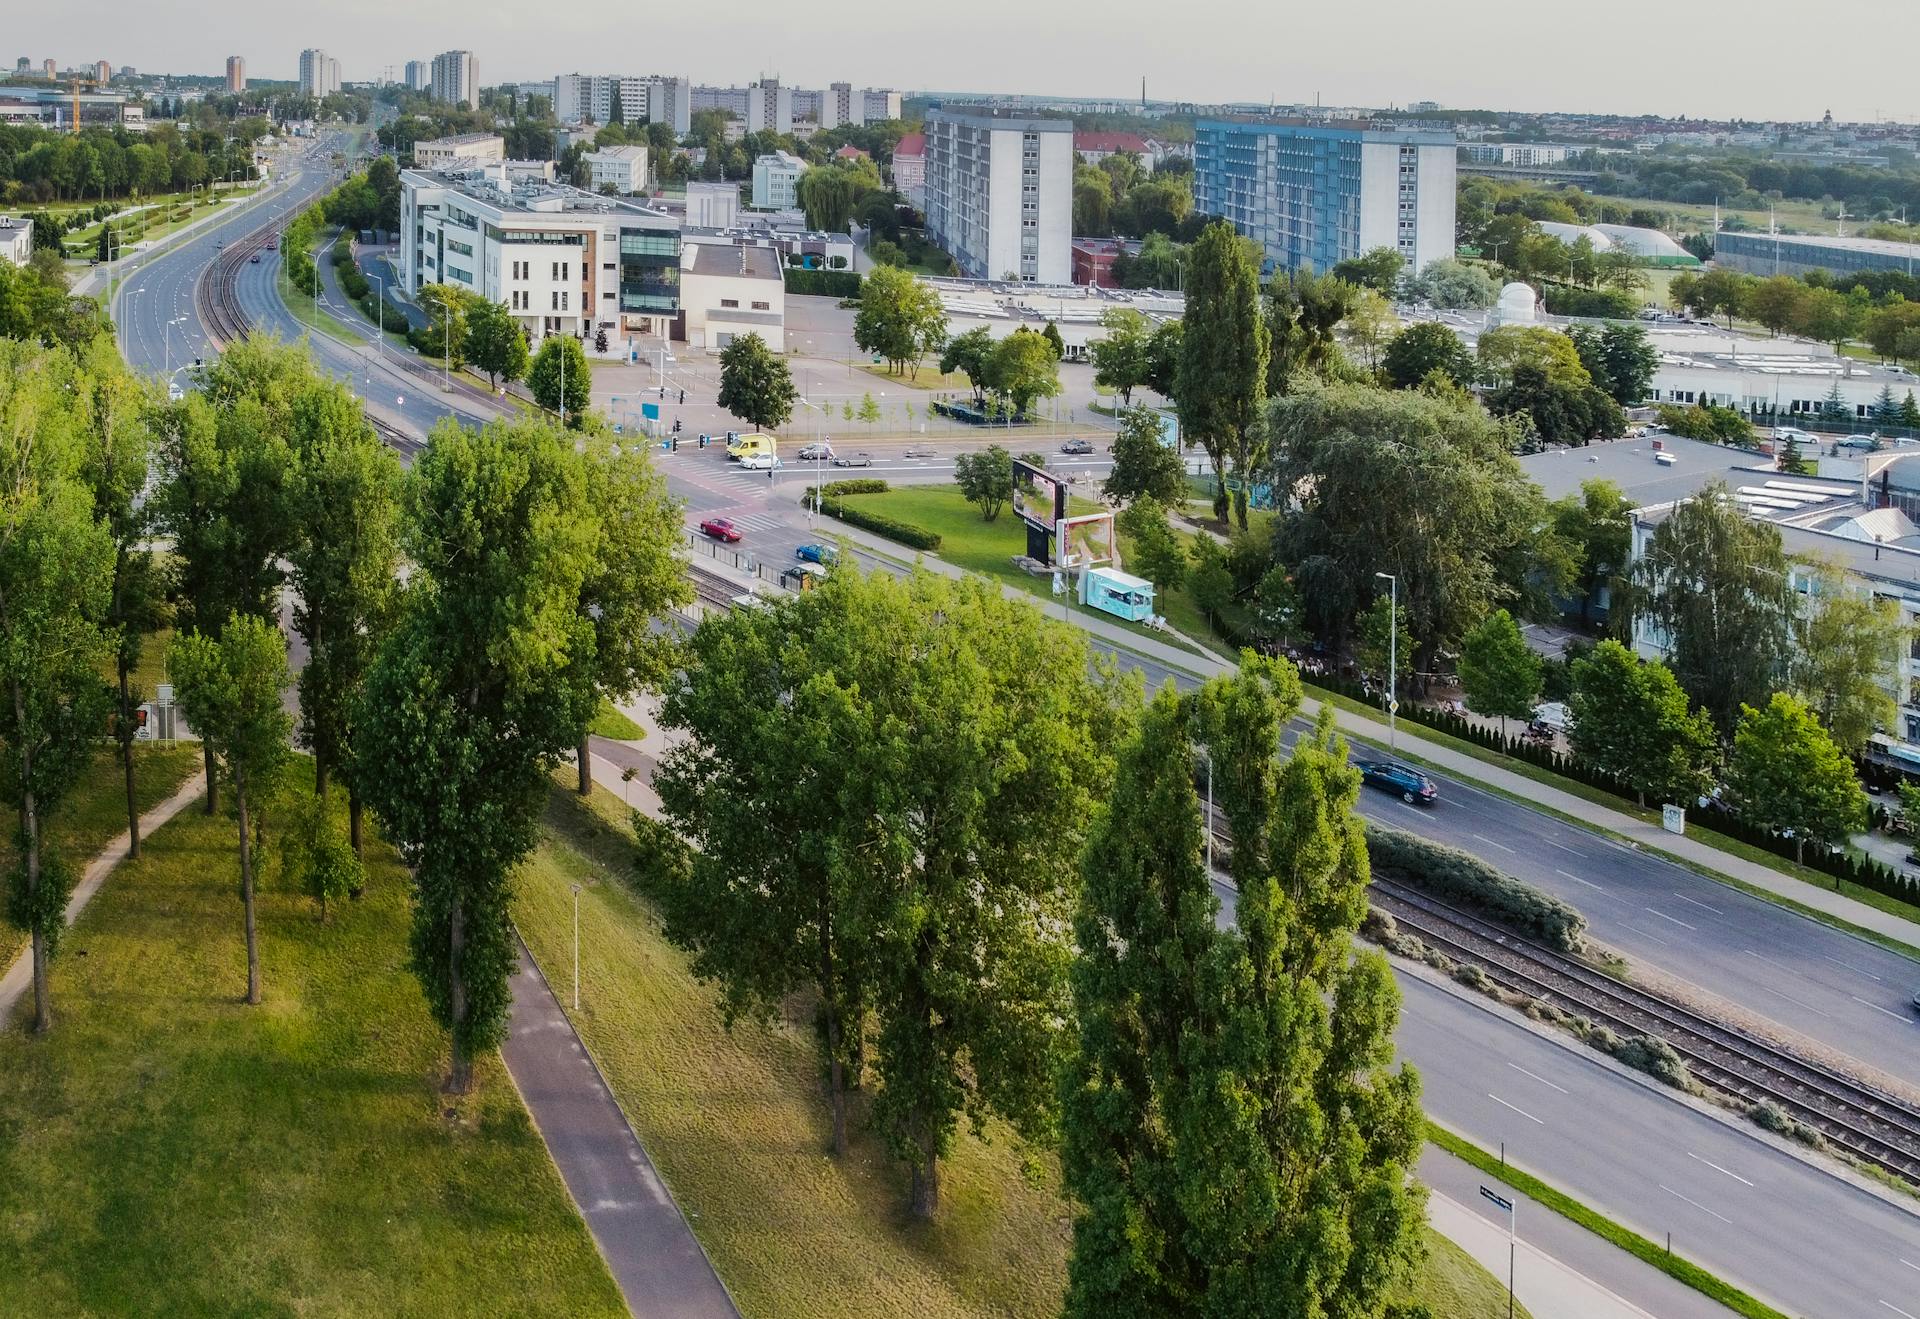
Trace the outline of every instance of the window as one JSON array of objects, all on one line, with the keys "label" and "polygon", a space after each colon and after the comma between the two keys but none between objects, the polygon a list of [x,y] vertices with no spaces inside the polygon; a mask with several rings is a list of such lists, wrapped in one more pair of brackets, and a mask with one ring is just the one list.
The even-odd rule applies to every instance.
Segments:
[{"label": "window", "polygon": [[559,310],[559,294],[556,292],[550,292],[550,310]]},{"label": "window", "polygon": [[739,305],[738,299],[728,298],[722,298],[720,304],[722,308],[738,309]]},{"label": "window", "polygon": [[758,311],[766,311],[770,310],[770,303],[763,301],[754,301],[750,304],[752,309]]}]

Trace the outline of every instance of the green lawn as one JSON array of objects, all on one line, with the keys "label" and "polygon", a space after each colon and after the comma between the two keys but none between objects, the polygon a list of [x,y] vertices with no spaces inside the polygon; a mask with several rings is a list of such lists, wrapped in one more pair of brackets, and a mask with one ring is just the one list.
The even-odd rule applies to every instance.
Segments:
[{"label": "green lawn", "polygon": [[599,710],[590,726],[590,732],[597,736],[620,741],[634,741],[644,738],[644,730],[634,721],[603,698]]},{"label": "green lawn", "polygon": [[[77,879],[111,839],[126,829],[125,784],[117,749],[101,745],[84,775],[48,823],[49,836]],[[136,807],[142,813],[171,796],[202,763],[198,742],[169,747],[136,745]],[[0,971],[7,966],[26,941],[14,927],[0,919]],[[14,832],[10,829],[0,835],[0,866],[11,868],[16,857]]]},{"label": "green lawn", "polygon": [[934,364],[922,364],[906,374],[895,374],[883,363],[856,360],[853,364],[857,369],[890,385],[928,390],[969,390],[970,386],[966,377],[962,373],[942,374]]},{"label": "green lawn", "polygon": [[[724,1028],[713,989],[691,977],[686,957],[663,939],[653,908],[628,883],[634,857],[624,807],[604,788],[583,802],[555,777],[538,854],[519,876],[514,919],[552,983],[571,985],[572,884],[580,884],[582,1010],[573,1020],[744,1314],[792,1316],[1051,1316],[1058,1313],[1070,1228],[1055,1159],[1046,1152],[1024,1149],[1002,1129],[990,1128],[988,1143],[962,1133],[942,1174],[943,1214],[929,1227],[905,1217],[905,1179],[874,1136],[855,1121],[851,1155],[843,1166],[827,1156],[828,1117],[804,1003],[773,1029],[747,1024]],[[1460,1250],[1429,1232],[1431,1255],[1418,1295],[1439,1319],[1492,1319],[1506,1313],[1505,1289]]]},{"label": "green lawn", "polygon": [[446,1051],[407,965],[408,901],[404,874],[391,852],[375,844],[368,893],[324,924],[270,872],[259,905],[266,1003],[250,1009],[241,1002],[245,979],[232,821],[188,810],[156,835],[142,860],[120,869],[83,916],[54,972],[55,1031],[47,1040],[0,1032],[0,1313],[51,1316],[91,1314],[625,1314],[624,1305],[497,1058],[481,1060],[474,1096],[453,1102],[438,1091]]}]

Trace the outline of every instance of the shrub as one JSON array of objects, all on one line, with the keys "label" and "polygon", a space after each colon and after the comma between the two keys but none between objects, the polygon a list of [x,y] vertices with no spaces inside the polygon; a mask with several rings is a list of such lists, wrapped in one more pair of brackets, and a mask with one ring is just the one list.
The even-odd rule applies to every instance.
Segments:
[{"label": "shrub", "polygon": [[1633,295],[1614,289],[1584,289],[1549,283],[1543,289],[1544,308],[1551,314],[1578,317],[1616,319],[1634,319],[1638,312],[1638,302]]},{"label": "shrub", "polygon": [[1373,869],[1444,900],[1460,904],[1562,951],[1577,952],[1584,947],[1585,918],[1571,905],[1498,870],[1470,854],[1392,828],[1368,824],[1367,843]]},{"label": "shrub", "polygon": [[827,296],[846,299],[858,297],[861,291],[862,278],[858,273],[850,271],[814,270],[787,268],[783,275],[785,290],[789,294]]},{"label": "shrub", "polygon": [[940,548],[942,540],[938,534],[895,518],[837,500],[824,503],[823,510],[827,515],[916,549],[932,552]]},{"label": "shrub", "polygon": [[1793,1139],[1816,1149],[1824,1149],[1826,1141],[1818,1131],[1785,1113],[1770,1101],[1762,1101],[1753,1105],[1748,1111],[1748,1115],[1756,1124],[1769,1131]]},{"label": "shrub", "polygon": [[1608,1051],[1617,1061],[1646,1073],[1682,1091],[1694,1092],[1696,1085],[1685,1063],[1671,1045],[1655,1037],[1638,1035],[1616,1041]]},{"label": "shrub", "polygon": [[821,487],[823,497],[832,498],[840,496],[851,495],[885,493],[889,488],[888,482],[882,478],[865,477],[838,480],[827,483]]}]

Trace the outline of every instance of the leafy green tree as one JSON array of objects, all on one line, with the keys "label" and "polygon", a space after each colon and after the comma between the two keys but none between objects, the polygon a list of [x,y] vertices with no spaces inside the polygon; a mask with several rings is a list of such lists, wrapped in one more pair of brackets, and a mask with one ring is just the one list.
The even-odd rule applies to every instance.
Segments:
[{"label": "leafy green tree", "polygon": [[1353,286],[1370,289],[1384,296],[1392,296],[1405,268],[1406,261],[1395,247],[1380,245],[1358,256],[1335,264],[1330,273],[1333,278]]},{"label": "leafy green tree", "polygon": [[1483,309],[1492,305],[1497,295],[1495,283],[1482,266],[1446,257],[1429,263],[1406,281],[1404,292],[1412,301],[1423,302],[1437,309]]},{"label": "leafy green tree", "polygon": [[1095,368],[1094,384],[1097,388],[1117,392],[1123,405],[1131,405],[1131,394],[1135,388],[1147,383],[1152,326],[1144,314],[1133,307],[1112,307],[1102,313],[1101,323],[1106,335],[1090,344],[1090,355]]},{"label": "leafy green tree", "polygon": [[1863,753],[1874,730],[1892,725],[1898,711],[1896,699],[1886,686],[1890,675],[1898,675],[1914,636],[1895,603],[1850,586],[1843,571],[1835,565],[1817,565],[1791,664],[1793,690],[1819,717],[1837,744],[1851,756]]},{"label": "leafy green tree", "polygon": [[1211,536],[1203,534],[1193,538],[1188,549],[1191,565],[1187,573],[1189,594],[1211,624],[1217,627],[1224,610],[1234,596],[1234,583],[1225,548]]},{"label": "leafy green tree", "polygon": [[505,305],[482,299],[476,303],[466,317],[464,348],[466,358],[487,375],[491,384],[518,380],[526,374],[529,362],[527,342],[519,324]]},{"label": "leafy green tree", "polygon": [[[1380,682],[1383,689],[1390,686],[1396,694],[1414,670],[1416,646],[1408,625],[1408,609],[1402,604],[1396,612],[1390,593],[1377,595],[1359,619],[1355,657],[1362,671]],[[1391,684],[1388,680],[1390,664],[1396,669]]]},{"label": "leafy green tree", "polygon": [[1853,338],[1860,328],[1860,308],[1844,295],[1829,287],[1809,290],[1794,326],[1795,332],[1807,338],[1834,345],[1836,349]]},{"label": "leafy green tree", "polygon": [[995,344],[990,328],[978,326],[952,338],[946,343],[939,364],[942,374],[962,373],[967,377],[978,399],[990,385],[992,360]]},{"label": "leafy green tree", "polygon": [[1327,378],[1341,358],[1336,336],[1337,328],[1352,316],[1360,302],[1360,288],[1334,276],[1319,276],[1309,269],[1276,272],[1266,289],[1266,311],[1270,349],[1267,374],[1267,393],[1277,397],[1290,391],[1294,376]]},{"label": "leafy green tree", "polygon": [[1112,447],[1113,464],[1101,490],[1108,500],[1123,503],[1145,496],[1166,505],[1176,505],[1187,496],[1186,463],[1178,448],[1165,442],[1163,413],[1143,406],[1126,409],[1120,416],[1120,425]]},{"label": "leafy green tree", "polygon": [[1575,576],[1581,595],[1581,618],[1589,621],[1603,591],[1626,566],[1631,543],[1631,513],[1634,505],[1613,481],[1594,479],[1582,482],[1579,494],[1567,496],[1551,505],[1550,514],[1560,539],[1575,548],[1577,559]]},{"label": "leafy green tree", "polygon": [[1676,505],[1657,527],[1632,572],[1628,597],[1632,612],[1664,636],[1670,665],[1687,694],[1711,713],[1722,732],[1731,732],[1740,706],[1763,700],[1786,675],[1794,605],[1779,528],[1745,517],[1724,482],[1715,481],[1691,499]]},{"label": "leafy green tree", "polygon": [[856,345],[885,359],[892,374],[905,374],[931,352],[939,351],[947,338],[946,314],[936,291],[903,270],[881,266],[864,277],[853,333]]},{"label": "leafy green tree", "polygon": [[1711,443],[1742,445],[1751,443],[1754,434],[1752,422],[1737,410],[1714,404],[1684,406],[1660,403],[1657,408],[1658,423],[1674,434]]},{"label": "leafy green tree", "polygon": [[1527,645],[1511,615],[1504,609],[1496,611],[1463,637],[1458,669],[1468,708],[1480,715],[1501,718],[1503,733],[1508,719],[1529,719],[1542,687],[1542,664],[1540,656]]},{"label": "leafy green tree", "polygon": [[1231,500],[1245,527],[1245,483],[1257,451],[1261,407],[1265,400],[1270,334],[1261,303],[1258,256],[1224,219],[1210,223],[1190,249],[1178,370],[1178,400],[1183,432],[1209,455],[1218,484],[1214,505],[1215,520],[1224,523],[1229,515],[1228,466],[1230,459],[1241,484]]},{"label": "leafy green tree", "polygon": [[259,1005],[262,995],[255,906],[254,811],[271,799],[288,758],[292,721],[282,705],[282,692],[288,680],[285,640],[275,623],[255,615],[235,612],[215,638],[194,631],[175,636],[169,653],[170,667],[181,706],[189,722],[216,755],[233,791],[238,825],[238,850],[247,962],[246,1003]]},{"label": "leafy green tree", "polygon": [[1914,391],[1909,389],[1902,401],[1900,411],[1900,425],[1920,432],[1920,402],[1917,402]]},{"label": "leafy green tree", "polygon": [[1804,860],[1805,842],[1810,838],[1830,846],[1843,845],[1849,834],[1866,828],[1867,799],[1846,753],[1828,734],[1808,707],[1789,694],[1776,692],[1764,707],[1743,706],[1734,739],[1727,786],[1747,822],[1775,832],[1792,832],[1797,860]]},{"label": "leafy green tree", "polygon": [[864,392],[855,416],[860,422],[870,425],[880,422],[882,414],[878,403],[870,392]]},{"label": "leafy green tree", "polygon": [[1057,357],[1045,336],[1020,327],[996,343],[988,368],[992,388],[1010,401],[1016,416],[1025,415],[1037,399],[1055,397],[1060,391]]},{"label": "leafy green tree", "polygon": [[5,917],[31,939],[35,1033],[52,1029],[49,968],[62,934],[72,873],[46,835],[46,825],[83,772],[109,702],[99,672],[113,641],[100,621],[108,615],[116,561],[113,531],[94,516],[95,497],[86,480],[86,421],[74,387],[85,382],[66,353],[18,341],[0,340],[0,794],[16,813],[16,847],[5,877]]},{"label": "leafy green tree", "polygon": [[[1364,834],[1355,813],[1359,782],[1327,717],[1283,765],[1277,753],[1280,730],[1300,706],[1298,677],[1280,662],[1253,661],[1186,701],[1164,690],[1123,749],[1112,803],[1097,813],[1083,858],[1073,983],[1079,1043],[1062,1076],[1063,1172],[1076,1205],[1066,1315],[1384,1314],[1418,1261],[1425,1191],[1408,1177],[1423,1138],[1416,1074],[1391,1065],[1398,998],[1383,957],[1353,949],[1369,876]],[[1193,779],[1195,726],[1212,762],[1216,797],[1232,828],[1237,928],[1218,930]]]},{"label": "leafy green tree", "polygon": [[444,420],[407,478],[404,550],[414,567],[400,620],[380,647],[355,716],[356,756],[368,800],[414,873],[412,962],[436,1021],[451,1033],[450,1091],[471,1089],[473,1055],[497,1045],[505,1028],[514,955],[508,908],[510,876],[534,845],[549,769],[571,748],[596,707],[593,627],[580,608],[582,590],[598,569],[602,535],[582,464],[565,433],[542,421],[524,420],[470,431]]},{"label": "leafy green tree", "polygon": [[1643,806],[1650,796],[1659,801],[1687,803],[1708,790],[1719,739],[1706,710],[1690,710],[1688,698],[1665,664],[1641,662],[1619,642],[1608,639],[1572,665],[1572,689],[1569,703],[1573,719],[1571,742],[1578,755],[1631,788]]},{"label": "leafy green tree", "polygon": [[1640,325],[1615,322],[1602,327],[1583,325],[1573,327],[1569,334],[1580,360],[1595,385],[1622,406],[1631,406],[1645,398],[1659,364],[1659,357]]},{"label": "leafy green tree", "polygon": [[[1715,268],[1701,274],[1691,282],[1689,302],[1697,311],[1708,316],[1726,314],[1729,330],[1734,329],[1736,315],[1745,313],[1748,294],[1755,281],[1751,277],[1723,268]],[[1673,289],[1674,296],[1678,296],[1678,289]]]},{"label": "leafy green tree", "polygon": [[809,229],[845,234],[857,208],[864,196],[879,189],[882,183],[872,160],[862,159],[851,165],[839,162],[811,167],[802,173],[796,187],[796,197],[805,213]]},{"label": "leafy green tree", "polygon": [[1063,359],[1065,355],[1065,347],[1063,338],[1057,324],[1049,320],[1041,333],[1054,353],[1056,361]]},{"label": "leafy green tree", "polygon": [[1903,337],[1920,330],[1920,302],[1899,300],[1876,309],[1865,316],[1861,329],[1863,338],[1883,359],[1894,360],[1907,355],[1902,349]]},{"label": "leafy green tree", "polygon": [[315,902],[320,921],[327,920],[328,905],[363,891],[365,883],[364,865],[349,839],[340,833],[333,809],[325,797],[315,794],[295,794],[280,836],[279,858],[281,874]]},{"label": "leafy green tree", "polygon": [[1895,398],[1890,384],[1883,385],[1881,393],[1870,409],[1869,416],[1876,426],[1889,426],[1898,424],[1900,413],[1899,403]]},{"label": "leafy green tree", "polygon": [[[597,565],[580,590],[579,607],[593,630],[593,679],[600,699],[616,704],[662,684],[672,672],[677,652],[667,614],[694,598],[684,556],[682,502],[673,496],[643,446],[614,444],[602,434],[584,440],[582,460],[601,533]],[[584,723],[576,736],[578,793],[588,796],[592,788],[590,730]]]},{"label": "leafy green tree", "polygon": [[1440,322],[1422,321],[1408,325],[1387,343],[1381,365],[1387,377],[1397,389],[1415,389],[1437,371],[1457,385],[1464,387],[1475,378],[1475,362],[1472,354],[1453,330]]},{"label": "leafy green tree", "polygon": [[955,463],[955,478],[963,497],[979,508],[985,521],[994,522],[1012,494],[1012,459],[1009,451],[998,445],[990,445],[984,450],[959,455]]},{"label": "leafy green tree", "polygon": [[569,426],[580,427],[591,400],[591,369],[581,342],[569,334],[550,334],[543,339],[527,371],[527,383],[537,405],[550,412],[559,413]]},{"label": "leafy green tree", "polygon": [[757,332],[735,336],[720,354],[721,373],[717,403],[759,430],[770,430],[782,425],[790,418],[799,394],[785,362],[771,351]]},{"label": "leafy green tree", "polygon": [[459,369],[466,360],[470,316],[485,300],[468,290],[451,285],[429,283],[421,287],[415,298],[430,320],[425,334],[428,352],[438,347],[454,369]]},{"label": "leafy green tree", "polygon": [[1373,371],[1379,363],[1381,349],[1397,333],[1399,322],[1386,297],[1364,287],[1358,291],[1343,323],[1348,342],[1359,350],[1368,371]]},{"label": "leafy green tree", "polygon": [[1177,402],[1178,378],[1180,367],[1184,357],[1184,322],[1180,320],[1165,321],[1155,329],[1149,341],[1145,384],[1170,402]]},{"label": "leafy green tree", "polygon": [[1759,281],[1752,286],[1747,296],[1746,307],[1748,314],[1775,336],[1799,324],[1804,317],[1808,288],[1804,282],[1788,275],[1777,275]]},{"label": "leafy green tree", "polygon": [[300,697],[299,738],[313,754],[315,794],[326,799],[333,775],[340,774],[348,786],[351,842],[357,854],[362,851],[362,809],[365,795],[355,768],[353,720],[356,700],[377,648],[393,620],[397,594],[401,468],[395,455],[382,443],[345,387],[332,380],[315,380],[294,404],[292,432],[293,466],[286,494],[289,536],[286,558],[294,591],[293,624],[306,643],[309,655],[296,680]]},{"label": "leafy green tree", "polygon": [[1135,498],[1116,518],[1116,529],[1124,540],[1127,568],[1154,584],[1163,612],[1166,597],[1179,587],[1187,576],[1190,560],[1178,536],[1173,532],[1164,507],[1152,496],[1144,495]]},{"label": "leafy green tree", "polygon": [[1573,387],[1587,387],[1594,382],[1582,361],[1573,340],[1557,330],[1544,326],[1511,325],[1498,327],[1483,334],[1478,343],[1479,372],[1482,379],[1496,386],[1509,383],[1518,367],[1534,366],[1553,382]]},{"label": "leafy green tree", "polygon": [[1625,419],[1622,410],[1607,394],[1590,384],[1577,384],[1551,378],[1542,368],[1529,362],[1515,366],[1509,379],[1488,398],[1488,407],[1498,417],[1522,417],[1540,444],[1582,445],[1625,432]]}]

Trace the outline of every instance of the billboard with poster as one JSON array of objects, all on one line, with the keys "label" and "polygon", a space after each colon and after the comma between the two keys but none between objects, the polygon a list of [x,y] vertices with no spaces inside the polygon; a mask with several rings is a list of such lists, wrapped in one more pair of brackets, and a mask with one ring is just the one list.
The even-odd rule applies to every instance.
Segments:
[{"label": "billboard with poster", "polygon": [[1012,463],[1012,506],[1014,511],[1029,527],[1039,531],[1049,540],[1066,512],[1066,485],[1040,467],[1015,459]]},{"label": "billboard with poster", "polygon": [[1057,562],[1061,568],[1071,571],[1083,571],[1091,567],[1115,564],[1117,560],[1117,540],[1115,530],[1115,516],[1110,510],[1064,518],[1059,522]]}]

